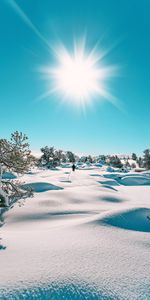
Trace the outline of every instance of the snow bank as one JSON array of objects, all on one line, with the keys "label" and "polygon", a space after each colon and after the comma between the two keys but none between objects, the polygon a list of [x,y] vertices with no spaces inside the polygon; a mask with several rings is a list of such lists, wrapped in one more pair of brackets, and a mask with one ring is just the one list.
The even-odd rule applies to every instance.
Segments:
[{"label": "snow bank", "polygon": [[15,179],[18,177],[16,175],[10,172],[6,172],[2,174],[2,179]]},{"label": "snow bank", "polygon": [[30,183],[21,185],[21,188],[26,190],[31,189],[32,191],[37,193],[44,192],[51,190],[60,190],[64,188],[45,182],[33,182],[35,183]]},{"label": "snow bank", "polygon": [[150,232],[150,209],[141,207],[143,208],[133,208],[125,211],[121,211],[109,214],[110,213],[107,214],[99,220],[95,221],[96,224],[101,223],[117,227],[123,229],[137,231],[146,232]]},{"label": "snow bank", "polygon": [[146,185],[150,185],[150,178],[146,177],[148,176],[138,175],[133,175],[129,176],[125,176],[120,179],[120,183],[124,185],[131,186]]},{"label": "snow bank", "polygon": [[[112,186],[111,182],[116,182],[116,185],[121,184],[121,185],[132,186],[149,185],[150,185],[150,177],[149,173],[143,173],[143,175],[142,175],[138,173],[133,172],[133,173],[124,174],[118,173],[115,174],[107,173],[102,176],[107,179],[110,179],[110,186],[111,184]],[[104,182],[107,184],[107,181]],[[114,184],[115,186],[115,183]]]},{"label": "snow bank", "polygon": [[118,186],[119,184],[116,180],[110,179],[112,180],[99,181],[99,183],[104,184],[111,186]]},{"label": "snow bank", "polygon": [[106,169],[107,172],[114,172],[115,171],[113,167],[108,166]]}]

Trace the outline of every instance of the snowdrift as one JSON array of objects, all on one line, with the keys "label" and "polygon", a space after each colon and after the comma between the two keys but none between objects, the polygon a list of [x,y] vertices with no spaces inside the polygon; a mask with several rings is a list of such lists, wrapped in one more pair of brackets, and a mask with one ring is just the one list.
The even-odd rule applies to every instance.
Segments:
[{"label": "snowdrift", "polygon": [[107,214],[103,217],[98,220],[94,221],[95,224],[102,224],[114,226],[119,228],[128,230],[144,232],[150,232],[150,209],[146,208],[132,208],[134,209],[129,209],[126,211],[118,211],[114,213],[109,213]]},{"label": "snowdrift", "polygon": [[35,183],[30,183],[22,185],[21,186],[22,189],[27,190],[29,189],[32,190],[32,191],[37,193],[44,192],[51,190],[62,190],[63,188],[46,182],[33,182]]},{"label": "snowdrift", "polygon": [[15,179],[18,177],[16,175],[10,172],[6,172],[2,174],[2,179]]},{"label": "snowdrift", "polygon": [[[135,186],[146,185],[150,185],[150,178],[149,173],[143,174],[144,175],[134,173],[124,174],[116,173],[118,174],[104,174],[103,177],[109,179],[110,179],[109,185],[119,185],[119,184],[127,186]],[[104,182],[107,184],[108,184],[106,181]],[[115,182],[114,183],[114,184],[111,183]],[[103,183],[102,181],[101,183]]]},{"label": "snowdrift", "polygon": [[[150,176],[148,172],[138,174],[134,172],[127,174],[119,172],[106,172],[106,166],[103,167],[88,170],[82,169],[75,172],[70,172],[70,168],[62,168],[56,172],[51,170],[38,169],[19,177],[23,188],[32,188],[35,192],[34,197],[18,200],[12,208],[4,213],[4,223],[1,228],[0,239],[0,286],[0,299],[45,299],[58,300],[62,299],[69,300],[85,299],[106,300],[136,299],[149,300],[149,263],[150,201],[150,186],[145,179],[149,181]],[[139,183],[134,188],[135,182],[135,175]],[[71,183],[65,184],[69,176]],[[125,184],[121,183],[125,180]]]},{"label": "snowdrift", "polygon": [[150,185],[150,178],[147,177],[142,175],[133,175],[131,176],[127,176],[123,177],[119,180],[121,184],[129,186],[147,185]]},{"label": "snowdrift", "polygon": [[115,180],[107,180],[105,181],[99,181],[99,183],[104,184],[106,184],[108,186],[117,186],[120,184]]}]

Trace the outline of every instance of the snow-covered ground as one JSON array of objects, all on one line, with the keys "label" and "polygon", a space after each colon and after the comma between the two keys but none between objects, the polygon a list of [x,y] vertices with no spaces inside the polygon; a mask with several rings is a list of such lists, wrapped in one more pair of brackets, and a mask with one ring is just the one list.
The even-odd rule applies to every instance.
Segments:
[{"label": "snow-covered ground", "polygon": [[44,171],[36,170],[21,178],[35,190],[34,197],[19,201],[4,215],[4,224],[0,229],[0,299],[74,299],[116,299],[135,299],[140,300],[150,299],[150,282],[149,278],[150,272],[150,173],[139,174],[133,173],[122,174],[105,172],[104,168],[98,168],[92,166],[70,174],[70,168],[63,168],[53,171]]}]

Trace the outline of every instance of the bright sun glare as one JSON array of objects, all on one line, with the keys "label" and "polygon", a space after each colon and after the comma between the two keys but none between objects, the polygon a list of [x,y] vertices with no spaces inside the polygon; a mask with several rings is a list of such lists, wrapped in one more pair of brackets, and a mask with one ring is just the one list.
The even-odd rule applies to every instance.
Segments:
[{"label": "bright sun glare", "polygon": [[46,97],[53,92],[55,92],[60,95],[66,101],[73,104],[85,106],[87,104],[91,103],[93,99],[97,96],[99,96],[99,100],[103,98],[111,102],[116,105],[116,98],[107,90],[106,85],[106,81],[111,77],[116,76],[118,67],[114,66],[104,66],[103,59],[107,52],[97,52],[95,46],[91,51],[87,51],[85,47],[85,42],[84,40],[80,43],[75,43],[73,51],[69,52],[63,45],[56,49],[55,48],[55,53],[57,60],[56,66],[48,66],[41,69],[40,71],[46,75],[46,79],[51,83],[51,87],[46,94]]}]

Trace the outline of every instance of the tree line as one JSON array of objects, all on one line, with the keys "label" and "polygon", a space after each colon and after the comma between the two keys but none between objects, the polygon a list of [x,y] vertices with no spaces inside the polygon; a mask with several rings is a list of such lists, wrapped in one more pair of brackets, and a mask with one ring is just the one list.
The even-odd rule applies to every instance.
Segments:
[{"label": "tree line", "polygon": [[89,155],[80,157],[75,154],[71,151],[64,151],[50,146],[46,146],[41,148],[41,155],[38,159],[32,155],[27,135],[17,131],[13,133],[12,132],[10,140],[6,139],[0,139],[0,206],[3,204],[7,205],[11,202],[12,203],[18,198],[22,198],[27,197],[32,195],[32,191],[28,189],[24,189],[21,184],[18,180],[11,180],[3,178],[3,173],[9,171],[14,172],[18,174],[22,174],[26,173],[34,166],[42,167],[47,168],[55,168],[65,163],[76,163],[80,164],[87,163],[85,164],[99,163],[118,168],[136,168],[136,164],[140,168],[144,168],[150,171],[150,149],[145,149],[142,157],[138,157],[135,153],[132,153],[132,162],[130,165],[130,157],[124,157],[122,161],[117,155],[103,155],[93,156]]}]

